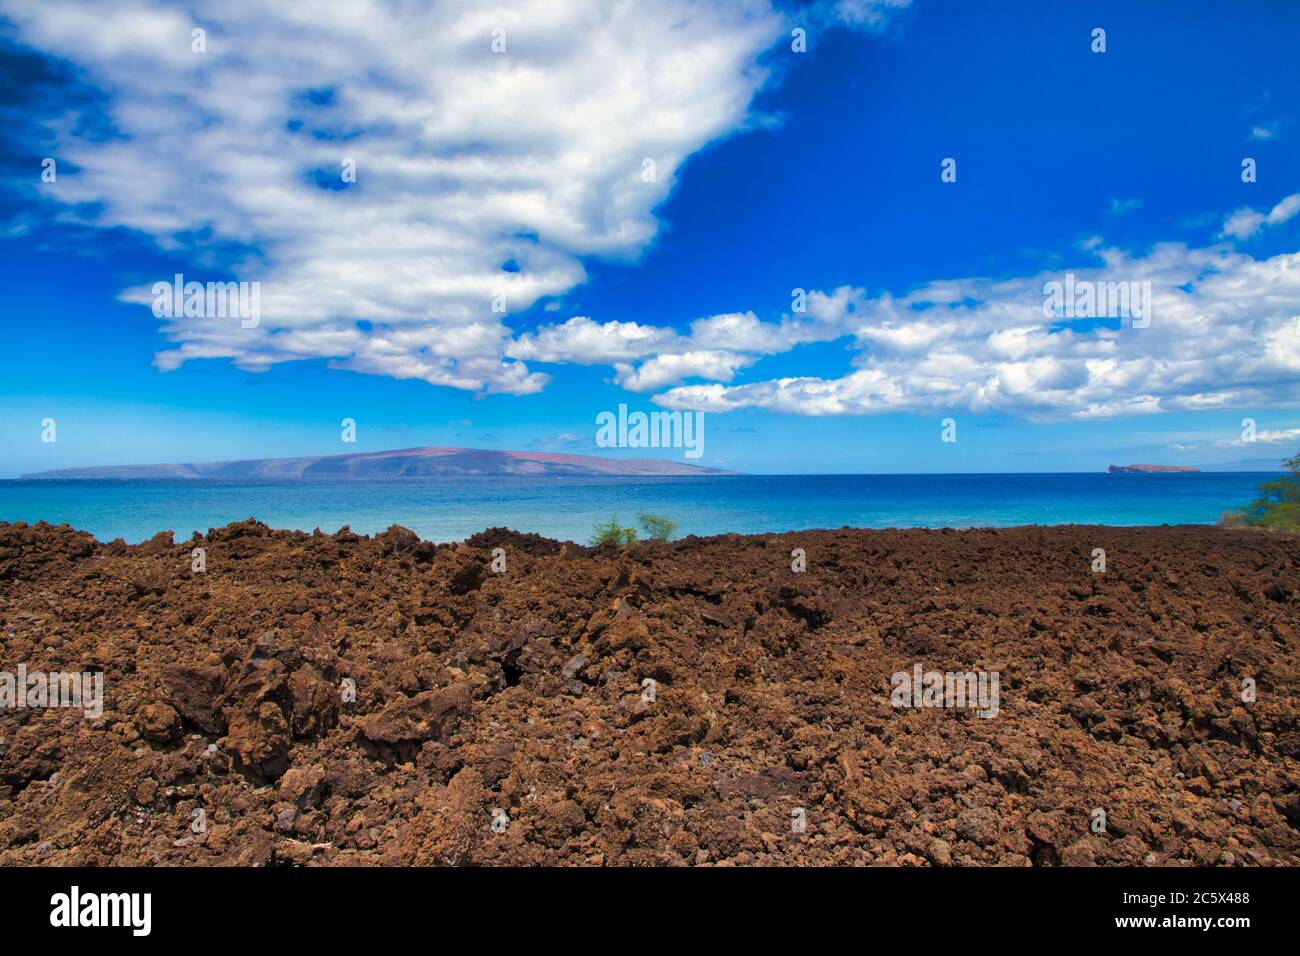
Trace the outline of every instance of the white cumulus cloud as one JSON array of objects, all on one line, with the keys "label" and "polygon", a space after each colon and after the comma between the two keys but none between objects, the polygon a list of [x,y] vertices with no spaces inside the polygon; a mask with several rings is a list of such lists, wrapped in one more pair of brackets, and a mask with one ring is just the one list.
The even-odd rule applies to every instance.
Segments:
[{"label": "white cumulus cloud", "polygon": [[[764,0],[655,0],[526,0],[430,3],[335,0],[301,4],[246,0],[199,0],[184,7],[147,0],[11,0],[4,6],[21,42],[74,63],[89,83],[105,92],[116,137],[91,140],[65,129],[59,145],[60,178],[49,194],[94,225],[139,230],[192,263],[185,279],[260,281],[262,322],[255,329],[208,317],[167,319],[164,332],[176,344],[155,359],[164,371],[196,358],[228,358],[251,370],[294,359],[328,358],[341,367],[460,388],[526,393],[542,389],[548,377],[527,367],[526,360],[565,360],[560,341],[594,335],[581,354],[621,361],[665,337],[661,331],[576,325],[512,342],[507,317],[585,281],[582,256],[635,258],[658,231],[654,208],[671,192],[684,159],[707,143],[746,126],[753,95],[767,79],[758,54],[785,35],[787,22]],[[848,11],[871,26],[895,3],[865,3]],[[147,285],[123,292],[126,301],[150,303]],[[206,53],[192,50],[193,30],[206,30]],[[345,160],[355,161],[356,183],[344,183],[341,173]]]},{"label": "white cumulus cloud", "polygon": [[1254,237],[1265,225],[1272,226],[1287,222],[1300,211],[1300,192],[1286,197],[1265,213],[1247,207],[1235,211],[1226,219],[1220,237],[1242,240]]},{"label": "white cumulus cloud", "polygon": [[[1158,245],[1146,256],[1131,256],[1115,248],[1096,247],[1100,265],[1073,270],[1077,283],[1151,283],[1150,323],[1061,319],[1044,315],[1045,284],[1064,279],[1063,273],[1046,273],[1009,280],[972,279],[937,281],[898,297],[844,287],[821,301],[841,304],[827,315],[830,327],[855,345],[854,370],[840,377],[803,376],[728,384],[729,379],[672,388],[654,397],[664,407],[720,412],[751,408],[806,415],[869,414],[884,412],[1000,412],[1034,420],[1089,419],[1165,411],[1300,404],[1300,252],[1258,259],[1223,246],[1197,249],[1174,243]],[[774,335],[789,327],[788,319],[768,324]],[[799,336],[791,334],[787,345],[799,345]]]}]

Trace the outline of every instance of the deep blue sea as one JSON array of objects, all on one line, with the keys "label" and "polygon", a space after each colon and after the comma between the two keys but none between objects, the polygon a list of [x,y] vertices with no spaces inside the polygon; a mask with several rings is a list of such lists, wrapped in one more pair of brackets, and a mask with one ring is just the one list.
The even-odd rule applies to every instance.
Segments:
[{"label": "deep blue sea", "polygon": [[963,527],[1069,523],[1139,525],[1214,523],[1224,511],[1254,499],[1257,484],[1278,476],[1270,473],[1213,473],[1158,475],[1102,474],[1036,474],[686,477],[678,478],[509,478],[241,483],[184,481],[0,481],[0,520],[65,522],[104,541],[120,537],[134,544],[162,530],[173,530],[178,538],[252,516],[274,528],[332,532],[347,524],[357,533],[372,534],[396,523],[438,542],[460,540],[488,527],[498,526],[586,543],[594,526],[614,516],[633,524],[639,511],[662,515],[678,522],[680,534],[756,533],[838,527]]}]

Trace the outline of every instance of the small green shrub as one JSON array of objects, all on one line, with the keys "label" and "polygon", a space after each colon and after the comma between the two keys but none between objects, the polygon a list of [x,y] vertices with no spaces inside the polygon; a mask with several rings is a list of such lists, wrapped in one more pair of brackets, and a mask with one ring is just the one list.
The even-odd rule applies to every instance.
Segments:
[{"label": "small green shrub", "polygon": [[637,516],[642,529],[648,539],[659,541],[667,541],[676,531],[678,527],[674,521],[665,517],[643,513]]},{"label": "small green shrub", "polygon": [[1249,525],[1270,530],[1294,533],[1300,532],[1300,453],[1283,462],[1290,473],[1276,480],[1259,485],[1260,497],[1237,512],[1243,521]]},{"label": "small green shrub", "polygon": [[1223,512],[1217,522],[1218,527],[1234,528],[1247,527],[1247,521],[1242,509],[1238,509],[1230,511]]},{"label": "small green shrub", "polygon": [[627,548],[635,543],[637,535],[635,528],[621,526],[616,515],[607,522],[597,525],[590,540],[591,546],[597,546],[607,543],[612,543],[619,547]]}]

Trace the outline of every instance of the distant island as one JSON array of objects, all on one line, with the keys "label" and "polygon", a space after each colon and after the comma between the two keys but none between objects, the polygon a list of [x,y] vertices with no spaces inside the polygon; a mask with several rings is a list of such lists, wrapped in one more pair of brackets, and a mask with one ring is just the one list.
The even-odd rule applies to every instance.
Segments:
[{"label": "distant island", "polygon": [[283,480],[415,478],[469,476],[672,476],[725,475],[731,472],[667,460],[651,459],[619,459],[571,454],[437,447],[422,447],[397,450],[324,456],[255,459],[201,463],[106,466],[54,470],[21,475],[25,479],[60,480],[128,480],[132,479]]},{"label": "distant island", "polygon": [[1134,464],[1125,466],[1109,465],[1108,472],[1114,474],[1147,474],[1170,473],[1199,473],[1200,469],[1192,467],[1145,464]]}]

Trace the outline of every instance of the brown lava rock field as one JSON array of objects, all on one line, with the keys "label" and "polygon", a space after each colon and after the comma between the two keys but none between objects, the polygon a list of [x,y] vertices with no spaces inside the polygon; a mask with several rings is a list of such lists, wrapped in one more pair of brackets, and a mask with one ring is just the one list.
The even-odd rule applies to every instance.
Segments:
[{"label": "brown lava rock field", "polygon": [[[138,546],[99,542],[65,526],[0,524],[0,669],[104,671],[105,711],[97,720],[71,709],[0,709],[0,864],[205,865],[1151,864],[1248,865],[1300,863],[1300,541],[1230,529],[1065,527],[962,531],[830,531],[648,543],[620,554],[496,530],[438,547],[397,526],[375,537],[274,532],[250,519],[177,544],[168,532]],[[1001,713],[988,720],[962,709],[897,709],[890,704],[890,675],[920,662],[927,670],[998,671]],[[191,572],[191,548],[206,548],[206,573]],[[790,551],[806,548],[807,572],[792,573]],[[1107,549],[1107,572],[1093,574],[1091,550]],[[505,548],[507,571],[491,573],[492,548]],[[1106,810],[1106,832],[1090,832],[1093,808]],[[1242,702],[1242,678],[1256,680],[1257,700]],[[791,832],[794,809],[804,808],[807,832]],[[658,682],[653,703],[642,701],[642,679]],[[492,829],[494,807],[510,817],[504,833]]]}]

